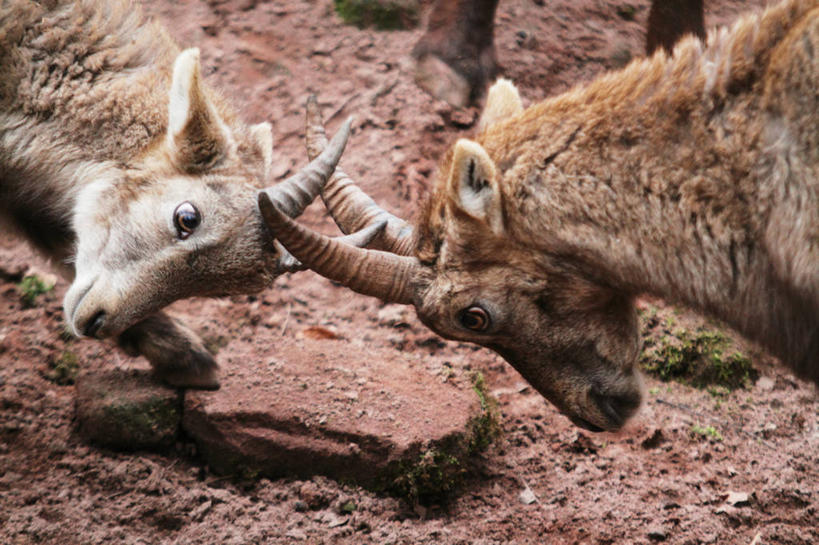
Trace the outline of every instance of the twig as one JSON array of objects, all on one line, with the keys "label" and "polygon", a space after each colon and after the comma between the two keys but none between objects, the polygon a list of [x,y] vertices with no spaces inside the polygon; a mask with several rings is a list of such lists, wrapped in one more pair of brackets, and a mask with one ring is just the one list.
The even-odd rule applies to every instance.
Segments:
[{"label": "twig", "polygon": [[235,478],[236,477],[235,473],[230,475],[226,475],[217,477],[215,477],[204,482],[205,485],[208,486],[214,483]]},{"label": "twig", "polygon": [[396,78],[393,82],[381,86],[373,95],[370,99],[370,106],[375,106],[378,100],[382,97],[388,94],[396,87],[399,82],[399,78]]},{"label": "twig", "polygon": [[290,318],[292,307],[292,303],[288,303],[286,315],[285,320],[283,324],[281,329],[280,336],[284,336]]},{"label": "twig", "polygon": [[757,545],[761,537],[761,532],[758,532],[755,536],[750,544],[751,545]]},{"label": "twig", "polygon": [[132,490],[121,490],[117,492],[110,495],[106,497],[106,501],[110,500],[115,498],[126,494],[130,492]]},{"label": "twig", "polygon": [[355,93],[351,95],[324,120],[325,126],[333,119],[338,115],[355,99],[361,94],[359,93]]}]

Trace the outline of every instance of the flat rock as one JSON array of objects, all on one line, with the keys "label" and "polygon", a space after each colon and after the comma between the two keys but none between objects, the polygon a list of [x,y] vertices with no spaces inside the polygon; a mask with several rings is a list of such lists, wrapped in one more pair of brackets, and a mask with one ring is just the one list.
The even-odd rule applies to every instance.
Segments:
[{"label": "flat rock", "polygon": [[79,434],[86,440],[98,445],[118,450],[146,450],[167,448],[173,444],[177,438],[182,416],[182,401],[180,392],[156,382],[148,372],[113,370],[83,373],[76,378],[76,413]]},{"label": "flat rock", "polygon": [[395,469],[415,462],[432,449],[457,455],[465,453],[476,429],[475,422],[482,412],[479,398],[471,388],[460,388],[444,383],[425,369],[421,360],[390,349],[375,350],[357,342],[302,337],[283,339],[271,347],[264,361],[242,361],[238,358],[222,363],[222,387],[217,391],[186,391],[183,428],[196,442],[207,463],[217,472],[231,475],[300,476],[325,475],[338,480],[352,480],[366,486],[383,484]]}]

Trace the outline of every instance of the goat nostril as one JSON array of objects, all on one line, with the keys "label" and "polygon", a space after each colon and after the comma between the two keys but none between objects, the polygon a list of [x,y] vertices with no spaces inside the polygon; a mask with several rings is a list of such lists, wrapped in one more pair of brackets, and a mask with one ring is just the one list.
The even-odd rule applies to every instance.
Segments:
[{"label": "goat nostril", "polygon": [[101,328],[104,322],[105,316],[105,312],[101,310],[94,314],[91,319],[87,323],[83,332],[85,336],[91,337],[95,337]]},{"label": "goat nostril", "polygon": [[629,392],[624,394],[606,395],[593,390],[591,393],[595,402],[604,415],[619,427],[640,407],[642,401],[642,397],[639,391]]}]

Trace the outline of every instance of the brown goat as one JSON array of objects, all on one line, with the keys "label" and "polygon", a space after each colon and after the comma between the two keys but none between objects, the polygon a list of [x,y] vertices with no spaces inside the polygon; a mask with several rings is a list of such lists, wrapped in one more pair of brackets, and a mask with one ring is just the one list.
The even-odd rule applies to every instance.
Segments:
[{"label": "brown goat", "polygon": [[[441,175],[413,235],[400,220],[379,209],[342,174],[325,190],[326,203],[343,230],[357,229],[375,217],[388,220],[383,252],[352,248],[312,233],[280,214],[264,195],[258,197],[263,215],[284,246],[312,269],[359,292],[414,306],[421,320],[444,337],[474,342],[499,352],[538,390],[578,424],[592,430],[617,430],[641,405],[641,380],[636,364],[640,346],[634,299],[639,294],[655,295],[717,317],[764,346],[801,376],[819,383],[819,17],[819,0],[788,0],[757,15],[744,16],[729,29],[713,30],[705,43],[691,37],[680,42],[669,58],[663,51],[523,111],[515,88],[505,81],[493,86],[476,140],[459,140],[442,161]],[[323,136],[314,129],[312,153],[321,148]]]}]

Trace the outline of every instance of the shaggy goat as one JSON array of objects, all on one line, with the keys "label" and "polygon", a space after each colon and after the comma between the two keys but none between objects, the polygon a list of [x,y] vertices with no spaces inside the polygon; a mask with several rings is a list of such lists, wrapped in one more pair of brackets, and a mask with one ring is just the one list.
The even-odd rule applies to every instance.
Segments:
[{"label": "shaggy goat", "polygon": [[[400,220],[379,209],[342,175],[325,190],[328,206],[344,230],[356,228],[374,218],[387,219],[385,252],[352,248],[312,233],[280,214],[264,195],[258,196],[262,213],[282,244],[310,268],[357,291],[416,307],[420,320],[444,337],[474,342],[499,352],[541,393],[578,424],[592,430],[617,430],[641,405],[641,380],[636,364],[640,348],[634,297],[649,293],[717,317],[764,346],[801,376],[819,383],[819,59],[819,0],[788,0],[759,14],[743,17],[729,29],[714,30],[705,42],[685,38],[669,56],[662,52],[522,111],[517,91],[506,81],[492,88],[476,140],[460,139],[443,159],[440,178],[412,236]],[[324,143],[314,121],[311,145],[314,151]]]},{"label": "shaggy goat", "polygon": [[[273,153],[270,124],[243,125],[221,98],[202,83],[198,49],[180,51],[161,27],[143,20],[130,3],[123,1],[34,2],[27,0],[3,1],[0,5],[0,222],[23,236],[74,280],[63,301],[67,323],[75,334],[100,337],[116,336],[128,352],[143,354],[165,381],[178,386],[217,387],[216,364],[195,333],[158,310],[180,297],[254,292],[269,286],[275,276],[297,263],[271,239],[256,208],[255,193],[268,178]],[[340,155],[349,132],[349,123],[324,155],[288,181],[266,190],[293,215],[298,215],[315,196]]]}]

